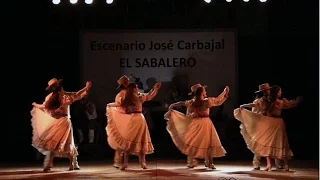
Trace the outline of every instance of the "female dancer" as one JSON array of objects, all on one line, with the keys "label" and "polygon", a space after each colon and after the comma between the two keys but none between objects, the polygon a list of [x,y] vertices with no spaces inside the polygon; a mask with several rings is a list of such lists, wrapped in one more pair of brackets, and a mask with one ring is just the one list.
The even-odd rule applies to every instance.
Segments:
[{"label": "female dancer", "polygon": [[124,170],[128,167],[128,158],[129,154],[136,155],[140,157],[141,168],[146,169],[146,164],[145,155],[153,153],[154,149],[152,144],[150,135],[146,121],[142,113],[142,104],[146,101],[150,101],[156,96],[161,85],[161,83],[156,83],[151,93],[146,94],[138,92],[138,86],[134,83],[130,83],[126,90],[125,96],[121,98],[120,103],[109,103],[107,106],[107,112],[108,124],[106,128],[107,133],[108,137],[108,142],[111,147],[115,150],[121,150],[124,154],[123,166],[119,169]]},{"label": "female dancer", "polygon": [[281,87],[276,85],[272,87],[269,99],[265,101],[265,115],[258,114],[247,110],[242,107],[248,107],[248,104],[239,108],[234,110],[234,115],[237,120],[241,121],[243,130],[241,131],[247,145],[250,150],[254,153],[266,158],[267,164],[265,171],[271,171],[271,158],[284,160],[284,168],[287,172],[289,170],[288,161],[293,155],[293,154],[289,146],[285,125],[283,120],[281,116],[282,109],[288,109],[296,106],[303,98],[299,97],[298,96],[296,100],[290,101],[284,98],[282,100],[280,99],[282,95]]},{"label": "female dancer", "polygon": [[[209,159],[208,168],[215,169],[213,162],[213,157],[221,157],[225,156],[226,152],[221,143],[215,128],[210,118],[209,119],[210,108],[214,106],[218,106],[224,103],[228,96],[229,90],[228,85],[221,94],[217,98],[213,97],[207,97],[205,87],[199,84],[196,84],[191,87],[192,95],[195,97],[191,100],[174,103],[169,106],[169,111],[165,115],[165,119],[168,119],[167,125],[167,129],[173,141],[179,150],[183,153],[194,158],[202,159]],[[186,106],[187,110],[187,116],[181,113],[171,109],[178,106]],[[196,159],[192,163],[190,167],[196,167],[198,163]]]},{"label": "female dancer", "polygon": [[[254,99],[253,103],[247,104],[245,104],[240,107],[252,108],[252,112],[265,115],[265,113],[266,107],[265,107],[270,95],[271,88],[268,82],[263,84],[259,85],[259,90],[255,92],[257,94],[255,100]],[[260,166],[261,156],[257,155],[259,154],[254,154],[253,161],[254,170],[260,170]],[[280,160],[279,159],[275,159],[275,162],[277,169],[283,169],[283,166]],[[242,134],[246,133],[244,128],[243,127],[242,123],[240,126],[241,132],[240,130],[241,134]]]},{"label": "female dancer", "polygon": [[86,87],[75,93],[65,92],[60,84],[62,80],[57,80],[55,77],[48,82],[47,90],[52,92],[47,96],[42,104],[33,103],[32,105],[34,106],[31,112],[32,118],[31,120],[33,129],[32,145],[40,152],[46,156],[44,163],[44,172],[48,172],[53,166],[53,157],[68,157],[70,161],[70,165],[69,170],[80,170],[77,159],[78,152],[75,146],[74,141],[72,125],[70,119],[69,105],[73,103],[74,101],[79,100],[85,96],[86,96],[91,86],[91,82],[86,82]]}]

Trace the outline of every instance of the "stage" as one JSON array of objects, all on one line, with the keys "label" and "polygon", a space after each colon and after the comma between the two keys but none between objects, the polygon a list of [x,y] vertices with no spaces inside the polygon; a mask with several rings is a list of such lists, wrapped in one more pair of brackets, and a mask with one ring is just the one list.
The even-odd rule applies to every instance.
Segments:
[{"label": "stage", "polygon": [[[101,179],[124,180],[145,180],[149,179],[170,180],[206,180],[210,179],[215,180],[254,180],[258,179],[269,180],[286,180],[293,179],[314,180],[319,179],[319,172],[317,162],[309,161],[290,161],[290,171],[277,170],[273,167],[272,171],[258,171],[252,170],[251,162],[215,161],[216,170],[210,170],[205,168],[202,162],[199,161],[199,167],[192,169],[187,168],[185,162],[181,160],[168,160],[148,161],[147,163],[148,169],[144,170],[140,168],[139,163],[135,160],[130,160],[128,169],[124,171],[117,169],[112,166],[112,161],[86,162],[79,161],[82,170],[72,171],[68,171],[68,161],[60,161],[56,162],[54,167],[51,172],[47,173],[42,172],[42,162],[29,164],[20,164],[16,163],[10,164],[1,164],[0,179],[13,180],[13,179],[38,180],[57,180],[74,179],[81,180]],[[262,168],[264,168],[264,162]]]}]

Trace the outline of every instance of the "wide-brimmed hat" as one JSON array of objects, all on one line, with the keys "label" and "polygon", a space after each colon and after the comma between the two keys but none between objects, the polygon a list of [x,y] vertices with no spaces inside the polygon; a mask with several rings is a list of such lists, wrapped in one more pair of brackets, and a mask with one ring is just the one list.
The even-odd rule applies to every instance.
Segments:
[{"label": "wide-brimmed hat", "polygon": [[267,90],[268,90],[272,88],[269,84],[270,83],[266,83],[259,85],[259,90],[257,91],[254,92],[257,93]]},{"label": "wide-brimmed hat", "polygon": [[129,77],[128,77],[125,75],[121,76],[117,81],[118,85],[117,89],[121,87],[121,86],[126,84],[127,86],[129,83]]},{"label": "wide-brimmed hat", "polygon": [[196,84],[192,86],[191,87],[191,92],[187,94],[189,95],[192,95],[197,89],[201,87],[205,88],[208,86],[206,85]]},{"label": "wide-brimmed hat", "polygon": [[48,90],[53,87],[59,85],[63,79],[59,79],[59,80],[55,78],[52,78],[52,79],[48,81],[48,87],[45,89]]}]

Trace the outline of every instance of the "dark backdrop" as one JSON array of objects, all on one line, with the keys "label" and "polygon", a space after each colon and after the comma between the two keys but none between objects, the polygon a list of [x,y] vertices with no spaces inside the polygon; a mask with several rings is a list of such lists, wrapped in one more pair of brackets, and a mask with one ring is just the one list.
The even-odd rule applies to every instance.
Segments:
[{"label": "dark backdrop", "polygon": [[[259,84],[266,82],[282,85],[284,97],[294,98],[298,95],[304,95],[304,101],[296,108],[283,112],[290,143],[296,159],[318,159],[319,83],[319,55],[319,36],[318,1],[278,0],[270,0],[266,3],[261,3],[257,0],[252,0],[248,3],[237,0],[229,4],[223,0],[216,0],[209,5],[200,0],[115,0],[114,4],[107,6],[104,1],[99,0],[93,5],[63,3],[57,6],[52,4],[49,0],[40,1],[26,2],[18,6],[22,8],[19,14],[12,15],[11,25],[7,26],[10,34],[9,43],[5,44],[7,49],[4,53],[10,55],[3,58],[2,72],[3,102],[3,111],[1,130],[1,147],[0,160],[35,161],[35,151],[31,146],[31,131],[30,118],[31,102],[36,101],[42,101],[45,96],[44,89],[48,80],[53,77],[64,78],[64,88],[73,92],[83,86],[80,82],[79,31],[89,29],[199,29],[236,28],[238,32],[239,88],[240,104],[253,101],[253,93]],[[225,159],[252,159],[252,154],[247,149],[239,132],[239,123],[235,120],[214,120],[219,133],[222,133],[222,142],[228,153]],[[173,157],[184,157],[174,146],[165,129],[165,121],[161,118],[163,114],[153,114],[158,121],[156,129],[151,133],[156,150],[154,158]],[[105,142],[101,158],[112,158],[113,153]]]}]

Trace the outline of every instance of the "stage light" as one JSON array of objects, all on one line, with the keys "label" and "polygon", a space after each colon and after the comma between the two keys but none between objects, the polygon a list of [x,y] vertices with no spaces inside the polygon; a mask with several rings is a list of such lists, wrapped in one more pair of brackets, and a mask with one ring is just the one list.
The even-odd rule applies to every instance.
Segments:
[{"label": "stage light", "polygon": [[70,0],[71,5],[72,4],[75,4],[79,1],[77,0]]},{"label": "stage light", "polygon": [[113,3],[113,0],[106,0],[106,3],[109,4]]},{"label": "stage light", "polygon": [[92,4],[93,0],[85,0],[85,3],[88,4]]},{"label": "stage light", "polygon": [[242,0],[245,2],[249,2],[249,0]]},{"label": "stage light", "polygon": [[52,0],[52,3],[56,5],[60,3],[62,1],[58,0]]},{"label": "stage light", "polygon": [[226,0],[227,2],[231,2],[233,0]]},{"label": "stage light", "polygon": [[260,0],[260,2],[266,2],[268,0]]},{"label": "stage light", "polygon": [[212,1],[210,0],[203,0],[207,3],[210,3]]}]

